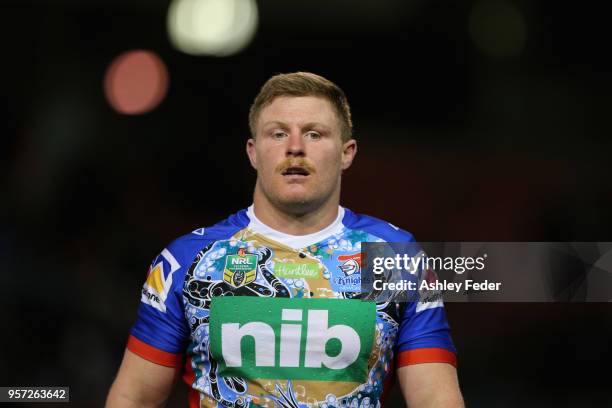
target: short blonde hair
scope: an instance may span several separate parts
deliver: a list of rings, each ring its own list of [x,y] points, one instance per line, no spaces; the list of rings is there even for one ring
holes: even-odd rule
[[[323,77],[309,72],[294,72],[296,73],[279,74],[272,77],[263,85],[250,108],[249,115],[249,126],[253,138],[256,138],[256,131],[257,121],[262,109],[272,103],[275,98],[283,96],[312,96],[321,97],[327,99],[336,111],[340,124],[342,141],[345,142],[352,138],[352,132],[353,128],[350,109],[347,99],[344,93],[337,85]]]

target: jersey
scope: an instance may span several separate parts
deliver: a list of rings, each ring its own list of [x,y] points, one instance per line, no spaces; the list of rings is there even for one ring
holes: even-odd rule
[[[200,228],[174,241],[153,260],[143,287],[137,319],[131,331],[127,347],[134,353],[155,363],[173,367],[185,366],[183,378],[190,387],[190,407],[361,407],[379,407],[395,367],[426,362],[444,362],[456,365],[455,351],[441,301],[425,306],[414,303],[361,301],[361,242],[413,242],[412,235],[383,221],[339,207],[337,220],[317,233],[301,236],[288,235],[270,228],[256,218],[252,206],[209,228]]]

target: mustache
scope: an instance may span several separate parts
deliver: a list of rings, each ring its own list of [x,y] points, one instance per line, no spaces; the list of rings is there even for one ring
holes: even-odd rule
[[[304,159],[298,158],[288,158],[275,167],[276,172],[281,173],[290,168],[297,167],[302,168],[308,171],[308,173],[312,174],[316,172],[314,166]]]

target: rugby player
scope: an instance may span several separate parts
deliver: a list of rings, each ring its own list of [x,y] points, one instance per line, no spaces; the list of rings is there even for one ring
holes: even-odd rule
[[[339,205],[342,173],[350,167],[357,151],[348,102],[342,90],[329,80],[308,72],[275,75],[266,82],[251,107],[249,118],[251,137],[246,144],[246,154],[258,174],[251,206],[214,225],[196,230],[173,241],[153,260],[142,293],[138,316],[129,337],[123,361],[108,396],[107,407],[151,407],[163,405],[180,375],[190,388],[189,399],[190,407],[308,407],[379,407],[395,373],[409,407],[463,407],[457,378],[455,352],[442,304],[392,303],[360,300],[361,242],[413,242],[411,234],[373,217],[357,214]]]

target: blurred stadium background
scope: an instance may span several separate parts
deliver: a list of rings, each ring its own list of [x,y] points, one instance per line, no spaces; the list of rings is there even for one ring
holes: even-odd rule
[[[74,406],[100,406],[117,369],[150,260],[174,237],[213,223],[250,204],[255,177],[244,154],[248,107],[263,82],[274,73],[307,70],[329,77],[346,91],[352,106],[359,151],[355,165],[344,176],[343,205],[391,221],[425,241],[611,241],[612,213],[610,90],[609,15],[601,3],[506,0],[463,1],[411,0],[285,2],[277,0],[127,0],[6,0],[2,2],[3,127],[0,148],[0,260],[1,264],[0,313],[4,333],[0,338],[0,385],[70,385]],[[610,404],[608,377],[597,372],[612,362],[612,307],[608,304],[474,304],[446,305],[459,353],[459,376],[468,407],[596,407]],[[169,406],[187,406],[180,385]],[[388,406],[402,406],[397,392]]]

